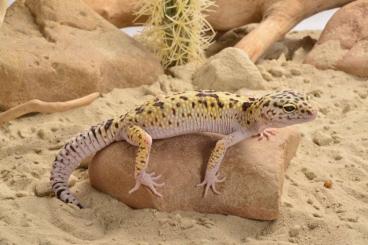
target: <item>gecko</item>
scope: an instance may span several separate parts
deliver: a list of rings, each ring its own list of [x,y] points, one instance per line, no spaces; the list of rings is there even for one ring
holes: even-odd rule
[[[204,132],[216,133],[224,136],[216,144],[209,157],[204,178],[198,185],[204,187],[204,197],[210,188],[214,193],[219,194],[216,188],[216,183],[223,182],[226,177],[220,178],[219,169],[227,149],[241,141],[251,137],[268,138],[275,133],[275,129],[295,124],[307,122],[316,118],[317,110],[306,95],[290,90],[276,91],[257,98],[239,95],[227,92],[219,92],[211,90],[197,90],[172,94],[155,98],[116,118],[110,119],[96,125],[72,138],[57,154],[53,163],[50,178],[52,189],[58,199],[66,203],[74,204],[80,208],[84,207],[75,195],[68,189],[68,181],[71,174],[79,165],[81,160],[92,155],[112,143],[118,141],[125,141],[137,148],[134,171],[135,185],[129,192],[130,194],[138,190],[143,185],[159,197],[163,196],[156,190],[165,184],[159,182],[160,175],[147,172],[152,140],[172,137],[185,134]]]

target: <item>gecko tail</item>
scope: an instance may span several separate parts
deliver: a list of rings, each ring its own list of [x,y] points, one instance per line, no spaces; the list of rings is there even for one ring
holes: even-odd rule
[[[118,126],[110,127],[113,123],[113,118],[103,123],[92,127],[88,130],[71,139],[57,154],[52,166],[50,180],[53,192],[55,193],[56,197],[65,203],[70,203],[84,209],[84,205],[72,194],[68,186],[68,181],[73,171],[79,166],[81,161],[87,157],[92,155],[108,145],[116,141],[117,138]]]

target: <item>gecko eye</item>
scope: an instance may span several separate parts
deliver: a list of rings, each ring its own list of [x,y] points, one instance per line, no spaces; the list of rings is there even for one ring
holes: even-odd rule
[[[293,104],[286,104],[283,106],[283,110],[287,113],[288,113],[292,112],[296,110],[296,106]]]

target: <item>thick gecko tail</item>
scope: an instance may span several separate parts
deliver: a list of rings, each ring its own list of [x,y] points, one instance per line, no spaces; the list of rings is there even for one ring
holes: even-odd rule
[[[119,122],[114,123],[113,118],[103,123],[92,127],[87,131],[71,139],[68,143],[64,145],[63,149],[59,151],[53,163],[50,179],[53,191],[58,199],[66,203],[71,203],[81,208],[85,206],[69,191],[68,182],[69,178],[72,173],[79,165],[81,160],[96,153],[98,151],[115,141],[119,127]]]

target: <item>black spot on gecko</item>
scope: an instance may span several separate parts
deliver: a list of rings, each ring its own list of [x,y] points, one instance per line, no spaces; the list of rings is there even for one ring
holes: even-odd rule
[[[176,103],[176,107],[180,107],[180,103]]]
[[[75,152],[76,152],[75,148],[71,145],[69,146],[72,151]]]
[[[215,106],[215,103],[213,102],[211,102],[210,106],[213,107]]]
[[[144,108],[141,106],[135,109],[136,114],[139,114],[144,112]]]
[[[62,181],[59,181],[55,182],[52,184],[52,188],[53,188],[57,185],[60,184],[64,184],[64,182]],[[52,182],[51,178],[50,179]]]
[[[195,108],[195,104],[196,106],[195,102],[192,102],[192,108]]]
[[[153,105],[160,108],[160,109],[164,109],[164,102],[159,101],[153,104]]]
[[[223,108],[224,107],[224,103],[223,103],[220,101],[217,102],[217,103],[219,107],[219,108]]]
[[[152,113],[152,110],[148,110],[147,113],[150,114]]]
[[[61,193],[65,191],[67,189],[62,188],[60,189],[56,192],[56,195],[59,200],[60,198]]]
[[[116,121],[114,125],[116,129],[117,127],[118,129],[119,125]]]
[[[114,119],[111,119],[107,120],[104,126],[105,130],[108,130],[112,124],[113,120]]]
[[[243,102],[242,106],[242,110],[244,111],[248,111],[247,110],[251,105],[251,103],[249,102]]]
[[[185,100],[185,101],[188,100],[188,97],[184,96],[180,96],[179,98]]]
[[[270,104],[270,100],[266,101],[263,105],[263,107],[268,107]]]
[[[174,116],[176,115],[176,111],[173,107],[172,109],[172,112]]]

